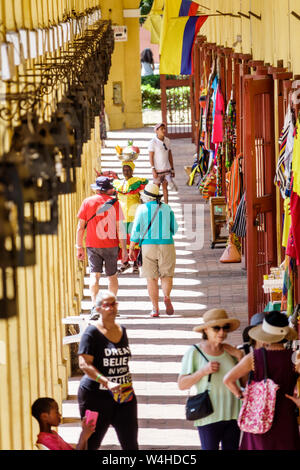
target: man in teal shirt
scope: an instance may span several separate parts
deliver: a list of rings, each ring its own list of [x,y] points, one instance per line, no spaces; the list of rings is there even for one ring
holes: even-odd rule
[[[150,314],[153,317],[159,317],[159,292],[158,279],[161,278],[161,285],[164,295],[164,301],[166,308],[166,314],[171,315],[175,312],[171,302],[170,295],[172,289],[176,258],[173,236],[178,231],[178,225],[176,221],[174,213],[168,204],[161,203],[158,186],[154,184],[147,184],[142,195],[142,199],[144,203],[138,207],[132,229],[130,240],[129,258],[132,259],[134,255],[134,248],[136,243],[141,244],[143,263],[141,271],[141,275],[147,279],[148,292],[152,303],[152,310]],[[147,229],[151,221],[151,227]]]

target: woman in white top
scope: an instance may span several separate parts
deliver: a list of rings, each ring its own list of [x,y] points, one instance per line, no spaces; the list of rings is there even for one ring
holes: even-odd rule
[[[141,75],[144,76],[153,75],[154,71],[154,65],[153,54],[151,50],[152,49],[146,48],[148,49],[144,49],[141,54],[141,62],[142,68]]]

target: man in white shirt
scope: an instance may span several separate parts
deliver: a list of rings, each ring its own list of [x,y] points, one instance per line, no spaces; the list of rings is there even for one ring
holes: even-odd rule
[[[157,135],[149,143],[148,147],[150,164],[152,169],[153,183],[159,186],[162,185],[163,194],[165,203],[168,203],[168,182],[166,177],[169,175],[173,178],[175,175],[173,164],[173,158],[171,150],[170,139],[164,136],[166,132],[166,127],[165,123],[158,123],[154,129]]]

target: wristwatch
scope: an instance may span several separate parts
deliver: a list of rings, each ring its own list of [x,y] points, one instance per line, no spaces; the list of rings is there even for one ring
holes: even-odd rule
[[[155,170],[155,167],[153,166],[150,168]]]

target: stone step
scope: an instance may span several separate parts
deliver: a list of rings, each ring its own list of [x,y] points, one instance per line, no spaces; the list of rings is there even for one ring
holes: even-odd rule
[[[141,420],[163,420],[170,419],[173,423],[179,425],[178,420],[183,420],[185,416],[185,405],[183,404],[173,405],[172,410],[171,416],[166,405],[149,404],[138,404],[138,414],[141,418]],[[80,420],[79,406],[78,405],[77,400],[70,400],[62,402],[62,410],[64,418],[64,423],[69,422],[66,420]],[[188,427],[191,428],[190,424]]]
[[[177,382],[167,381],[153,381],[150,376],[150,380],[134,380],[133,383],[136,394],[138,398],[142,396],[148,396],[150,400],[150,398],[154,396],[159,397],[164,397],[168,402],[168,397],[183,397],[187,396],[187,392],[178,389]],[[80,380],[80,377],[72,377],[68,383],[68,397],[70,398],[78,395],[77,394]],[[164,373],[159,370],[159,364],[156,363],[157,367],[157,373]],[[179,375],[180,371],[180,363],[177,363],[178,365],[177,369]],[[186,345],[182,350],[183,354],[187,349]],[[130,363],[130,369],[133,373],[133,365],[131,368],[131,361]],[[179,351],[178,355],[182,356],[181,351]],[[144,368],[145,366],[145,360],[144,362]]]
[[[139,445],[141,450],[146,449],[187,450],[200,449],[200,444],[198,434],[196,429],[184,429],[184,442],[182,438],[182,433],[178,432],[178,428],[174,429],[168,429],[166,425],[162,428],[143,428],[139,429],[138,436]],[[79,422],[77,423],[63,424],[59,426],[58,433],[64,440],[72,444],[77,444],[81,430],[81,426]],[[120,448],[116,434],[113,428],[110,427],[105,436],[100,450],[116,450]]]
[[[142,297],[148,298],[148,292],[146,288],[142,289],[125,289],[119,288],[118,293],[118,301],[122,302],[124,297],[129,298],[134,298],[134,299]],[[195,298],[204,296],[203,292],[197,291],[198,292],[192,291],[186,291],[179,289],[172,289],[172,299],[179,297],[185,296],[185,298]],[[90,297],[90,292],[88,288],[84,288],[83,292],[86,299]],[[160,296],[164,295],[163,294],[161,288],[159,291]]]
[[[175,313],[183,315],[186,314],[190,316],[192,315],[199,316],[201,311],[205,310],[208,307],[204,304],[188,302],[182,302],[174,300],[172,302],[175,312]],[[118,309],[120,313],[127,311],[132,313],[137,312],[135,313],[145,314],[150,312],[152,308],[152,304],[150,300],[142,302],[143,301],[126,301],[122,302],[118,305]],[[91,300],[83,300],[81,304],[82,311],[83,313],[87,311],[91,310],[92,306]],[[164,314],[165,306],[163,302],[159,302],[159,308],[162,314]]]

